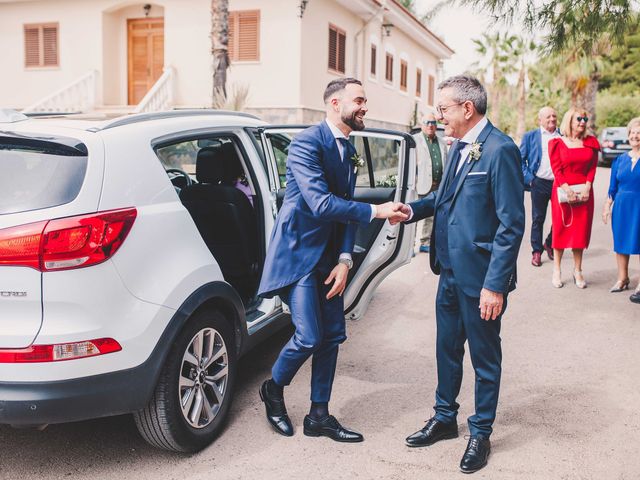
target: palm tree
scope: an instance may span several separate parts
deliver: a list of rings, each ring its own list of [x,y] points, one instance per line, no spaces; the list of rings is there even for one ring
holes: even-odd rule
[[[489,106],[492,121],[496,126],[500,126],[500,96],[507,84],[506,75],[515,72],[513,60],[509,52],[509,44],[514,41],[515,37],[498,32],[492,35],[483,32],[482,39],[472,39],[476,46],[476,52],[484,57],[484,67],[480,62],[476,62],[476,67],[479,73],[491,69],[492,73],[492,78],[491,87],[489,90],[490,95]]]
[[[213,68],[213,88],[212,97],[214,100],[222,95],[226,99],[226,83],[227,69],[229,65],[228,46],[228,10],[229,4],[228,0],[211,0],[211,33]]]
[[[536,51],[537,47],[533,41],[528,42],[519,36],[511,36],[505,40],[506,53],[510,56],[510,63],[516,65],[518,70],[517,93],[517,123],[515,135],[518,139],[522,138],[526,129],[526,99],[527,95],[526,88],[526,81],[528,69],[528,57]]]

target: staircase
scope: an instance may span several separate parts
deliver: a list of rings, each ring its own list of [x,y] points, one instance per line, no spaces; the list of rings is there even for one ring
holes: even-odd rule
[[[96,100],[98,71],[91,71],[64,87],[22,110],[22,113],[31,114],[88,114],[108,118],[137,113],[169,110],[173,107],[174,71],[173,67],[167,66],[160,77],[138,105],[97,105]]]

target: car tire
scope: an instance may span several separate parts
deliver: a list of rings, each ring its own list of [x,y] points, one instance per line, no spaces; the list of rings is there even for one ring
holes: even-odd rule
[[[191,318],[175,340],[167,357],[151,400],[144,409],[134,413],[135,423],[142,437],[153,446],[167,450],[179,452],[196,452],[208,446],[217,436],[224,425],[233,397],[236,373],[236,358],[233,330],[230,324],[217,310],[199,311]]]

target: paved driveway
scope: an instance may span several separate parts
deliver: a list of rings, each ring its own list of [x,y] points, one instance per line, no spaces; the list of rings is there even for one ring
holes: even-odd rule
[[[68,478],[75,475],[99,479],[253,479],[257,478],[336,479],[352,478],[371,479],[437,479],[462,478],[457,466],[467,442],[462,436],[424,449],[405,448],[403,438],[420,427],[431,414],[435,384],[434,339],[434,297],[438,280],[428,270],[426,255],[420,254],[408,265],[387,279],[381,286],[364,319],[348,324],[349,339],[341,350],[331,410],[346,425],[359,429],[367,437],[363,444],[348,445],[302,436],[301,424],[308,405],[309,366],[305,366],[286,393],[290,414],[298,430],[293,438],[280,437],[268,428],[257,392],[288,332],[243,359],[238,390],[228,427],[216,443],[197,455],[185,456],[153,450],[139,438],[129,416],[48,427],[44,432],[0,427],[0,479]],[[640,306],[628,302],[629,293],[609,294],[608,289],[616,277],[610,230],[598,219],[608,184],[609,169],[599,169],[596,179],[596,209],[592,245],[585,256],[584,271],[589,287],[582,292],[570,283],[571,255],[564,261],[566,287],[557,291],[550,285],[552,264],[547,260],[540,269],[531,267],[527,232],[519,263],[519,287],[509,300],[509,308],[503,322],[504,357],[502,390],[489,466],[473,478],[498,479],[636,479],[640,470],[640,422],[637,410],[640,399]],[[461,435],[468,434],[465,419],[473,410],[473,373],[468,362],[460,400]],[[632,260],[632,284],[637,284],[640,273],[638,258]]]

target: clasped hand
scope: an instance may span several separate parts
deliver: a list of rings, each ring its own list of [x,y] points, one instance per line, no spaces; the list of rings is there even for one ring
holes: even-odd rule
[[[376,218],[384,219],[388,219],[391,225],[395,225],[398,223],[408,220],[411,211],[408,206],[400,202],[387,202],[387,203],[376,205]]]

